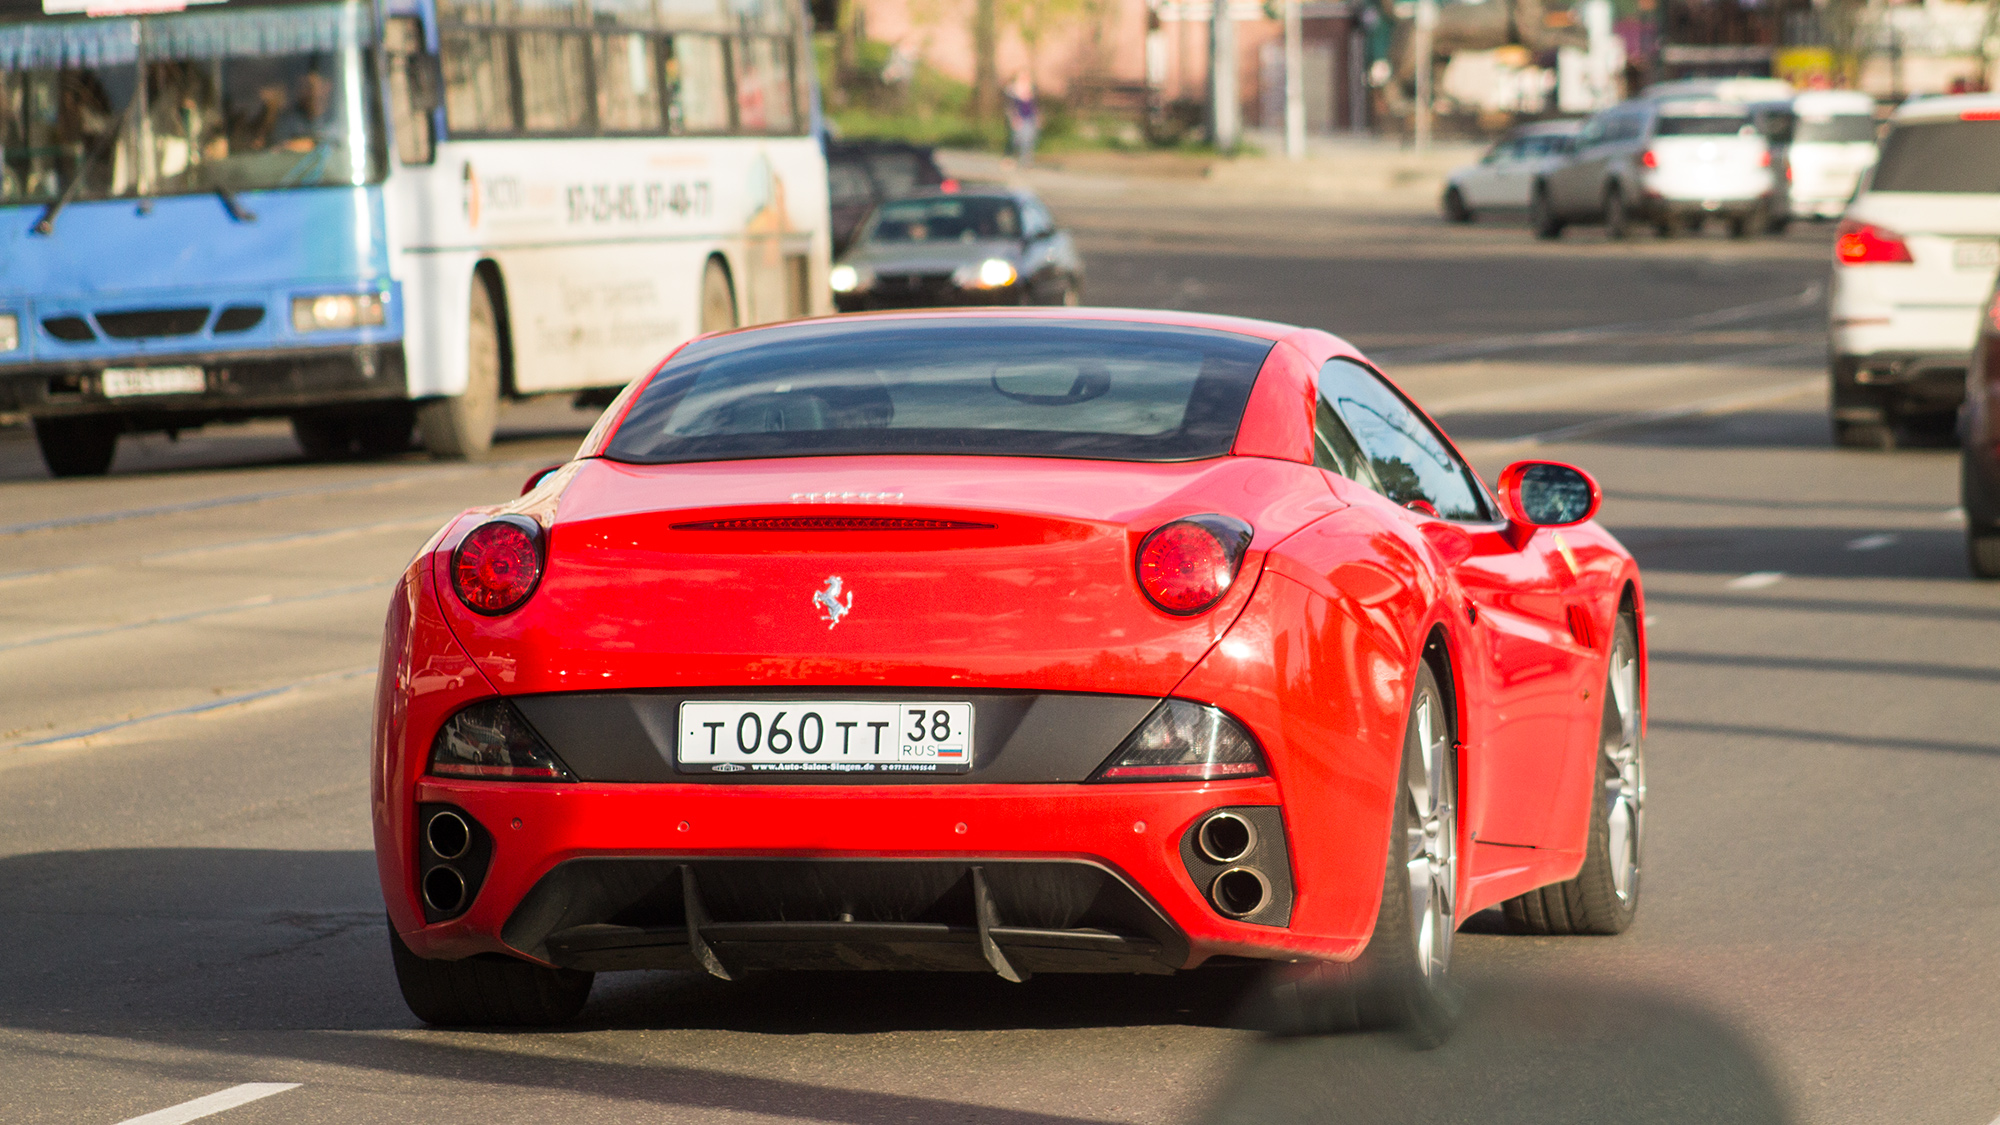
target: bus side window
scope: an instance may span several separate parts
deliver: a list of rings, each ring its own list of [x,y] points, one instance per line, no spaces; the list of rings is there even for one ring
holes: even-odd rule
[[[723,39],[715,36],[695,34],[678,34],[672,37],[666,65],[667,75],[665,84],[670,100],[669,128],[672,133],[720,133],[729,131],[732,123],[729,77]]]
[[[494,135],[515,132],[513,80],[506,32],[481,28],[446,28],[441,36],[447,129],[454,134]]]
[[[386,23],[384,43],[392,103],[391,111],[399,161],[405,165],[424,165],[432,162],[436,153],[432,119],[439,100],[439,77],[435,57],[425,52],[420,25],[415,17],[392,17]]]

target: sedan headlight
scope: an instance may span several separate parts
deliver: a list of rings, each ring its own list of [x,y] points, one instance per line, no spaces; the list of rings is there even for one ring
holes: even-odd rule
[[[16,350],[19,345],[19,322],[17,314],[11,313],[0,313],[0,352]]]
[[[829,287],[836,293],[851,293],[863,287],[861,273],[851,265],[841,264],[833,267],[829,275]]]
[[[381,325],[385,323],[387,296],[381,293],[331,294],[306,297],[295,297],[292,302],[292,319],[295,330],[302,333]]]
[[[977,264],[961,267],[954,273],[953,280],[960,288],[979,289],[1003,288],[1017,281],[1018,273],[1013,264],[1004,259],[989,258]]]

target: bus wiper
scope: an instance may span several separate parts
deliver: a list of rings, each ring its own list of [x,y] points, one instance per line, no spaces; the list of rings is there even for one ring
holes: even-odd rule
[[[208,165],[204,163],[201,167],[203,177],[217,196],[232,219],[240,223],[255,223],[258,218],[257,214],[243,205],[236,193],[211,172]]]
[[[121,138],[135,116],[141,98],[135,97],[130,100],[115,129],[87,153],[76,173],[57,198],[48,205],[40,218],[31,229],[34,233],[44,236],[52,235],[55,221],[60,214],[75,198],[82,188],[90,168],[104,158]]]

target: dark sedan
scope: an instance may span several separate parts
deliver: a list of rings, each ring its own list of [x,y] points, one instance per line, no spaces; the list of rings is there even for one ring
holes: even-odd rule
[[[970,305],[1075,305],[1081,302],[1085,268],[1070,236],[1056,227],[1046,207],[1030,193],[1016,189],[921,194],[890,201],[879,207],[833,270],[830,280],[839,310]]]

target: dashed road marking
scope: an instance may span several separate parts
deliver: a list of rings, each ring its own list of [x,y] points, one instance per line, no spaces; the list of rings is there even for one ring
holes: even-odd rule
[[[125,1120],[118,1125],[181,1125],[284,1092],[298,1088],[301,1083],[245,1083],[170,1107]]]
[[[1774,571],[1760,571],[1746,574],[1730,580],[1725,585],[1727,589],[1737,590],[1760,589],[1774,585],[1785,577],[1784,572]]]
[[[1859,537],[1850,541],[1845,545],[1848,551],[1869,551],[1878,550],[1889,546],[1897,542],[1899,537],[1894,534],[1880,533]]]

